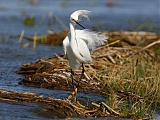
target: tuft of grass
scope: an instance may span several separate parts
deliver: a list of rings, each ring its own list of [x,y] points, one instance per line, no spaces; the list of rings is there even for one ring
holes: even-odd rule
[[[27,17],[23,19],[23,21],[24,25],[29,26],[34,26],[35,22],[35,17],[31,16],[33,17]]]
[[[102,82],[108,85],[106,85],[106,89],[110,88],[110,94],[106,93],[107,97],[106,104],[118,112],[121,113],[121,116],[130,117],[136,119],[140,119],[147,118],[151,117],[157,107],[160,107],[160,66],[159,61],[147,56],[144,56],[143,53],[138,54],[140,55],[135,55],[134,57],[126,59],[125,64],[119,65],[117,68],[117,65],[107,73],[107,82]]]

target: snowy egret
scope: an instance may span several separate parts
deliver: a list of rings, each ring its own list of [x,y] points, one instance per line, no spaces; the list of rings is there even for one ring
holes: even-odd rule
[[[79,86],[80,80],[81,80],[83,76],[85,71],[84,66],[83,64],[86,62],[92,63],[92,59],[90,53],[92,51],[96,48],[105,44],[105,42],[107,42],[108,37],[106,36],[93,31],[91,31],[87,29],[82,25],[78,22],[84,18],[88,20],[89,20],[89,17],[90,11],[86,10],[77,10],[70,15],[70,32],[63,41],[64,52],[69,62],[70,68],[71,70],[72,84],[74,88],[74,90],[72,93],[73,96],[74,95],[74,100],[76,103],[76,99],[77,87]],[[75,87],[73,75],[73,71],[77,70],[80,66],[82,63],[82,72],[77,84]],[[85,29],[82,29],[84,30],[75,29],[75,25],[78,25]],[[72,96],[70,95],[68,97],[69,100]]]

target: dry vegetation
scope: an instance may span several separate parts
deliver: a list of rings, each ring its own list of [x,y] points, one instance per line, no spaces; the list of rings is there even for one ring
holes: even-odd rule
[[[136,119],[147,118],[151,117],[155,110],[155,108],[160,108],[160,56],[159,52],[160,40],[159,34],[154,33],[140,32],[103,32],[110,37],[109,43],[97,49],[92,53],[93,63],[91,64],[85,64],[85,75],[80,84],[78,91],[86,92],[86,94],[92,93],[96,94],[100,94],[106,97],[106,101],[93,102],[91,106],[80,106],[79,104],[75,104],[68,100],[63,100],[52,98],[47,98],[41,97],[35,94],[31,99],[36,98],[29,102],[41,102],[45,103],[51,107],[45,107],[46,111],[51,110],[57,113],[61,113],[63,117],[75,116],[79,116],[104,117],[109,116],[128,117]],[[70,75],[70,69],[68,65],[68,62],[63,54],[59,55],[55,54],[54,58],[42,59],[38,60],[34,63],[27,64],[23,64],[17,72],[19,74],[23,74],[26,78],[19,83],[28,86],[41,87],[51,89],[55,89],[68,90],[72,91],[72,87]],[[5,99],[10,100],[10,97],[4,97],[3,92],[1,92],[0,96],[2,100]],[[75,73],[75,81],[77,81],[76,78],[80,75],[81,71],[77,70]],[[12,99],[19,101],[27,101],[20,97],[17,99]],[[8,95],[13,93],[12,92],[8,93]],[[31,93],[28,93],[28,97]]]

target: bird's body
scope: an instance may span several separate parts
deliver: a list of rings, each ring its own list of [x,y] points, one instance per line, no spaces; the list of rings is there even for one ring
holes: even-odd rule
[[[87,62],[91,63],[92,61],[92,59],[90,53],[92,51],[96,48],[102,45],[106,42],[108,37],[105,36],[101,34],[92,31],[86,30],[88,29],[80,30],[76,30],[72,24],[71,22],[70,25],[70,31],[71,31],[69,35],[63,40],[63,44],[65,55],[66,55],[69,62],[70,68],[73,70],[77,70],[79,67],[81,63]]]
[[[71,70],[71,74],[72,74],[72,70],[77,70],[80,66],[82,63],[83,71],[82,69],[82,74],[79,81],[80,81],[84,73],[84,70],[83,63],[87,62],[91,63],[92,61],[92,59],[90,53],[92,51],[96,48],[100,46],[105,44],[105,42],[107,42],[108,37],[106,36],[90,30],[86,29],[79,23],[78,24],[79,19],[83,18],[87,18],[87,20],[89,20],[88,15],[90,12],[91,11],[83,10],[77,10],[79,11],[75,11],[72,15],[71,13],[70,20],[71,20],[70,27],[70,32],[63,41],[64,52],[68,59]],[[82,30],[75,29],[75,25],[77,24],[84,28],[84,29]],[[73,82],[73,75],[72,77],[72,84]],[[78,84],[79,86],[79,83]]]

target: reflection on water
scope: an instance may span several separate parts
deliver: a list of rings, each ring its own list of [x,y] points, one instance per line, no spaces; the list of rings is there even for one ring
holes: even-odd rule
[[[0,88],[8,90],[26,91],[35,92],[40,95],[42,94],[45,96],[52,96],[58,98],[66,98],[70,91],[50,90],[46,90],[39,88],[35,88],[18,85],[19,79],[24,77],[19,75],[15,74],[15,69],[16,70],[24,63],[28,63],[33,62],[40,58],[51,57],[53,56],[54,52],[58,53],[62,53],[62,47],[53,47],[38,45],[34,51],[31,45],[27,49],[22,48],[22,46],[18,44],[18,39],[10,39],[9,36],[12,35],[17,35],[21,33],[22,29],[24,29],[27,36],[32,36],[36,33],[38,35],[45,35],[49,29],[56,31],[61,31],[64,29],[53,17],[52,24],[48,24],[48,18],[49,14],[58,16],[64,23],[64,24],[68,26],[69,20],[69,15],[74,11],[78,9],[87,9],[92,11],[91,18],[91,22],[82,22],[88,29],[105,30],[135,30],[156,31],[156,32],[160,31],[160,27],[159,20],[160,22],[159,13],[159,0],[136,0],[132,1],[124,0],[116,0],[112,3],[108,3],[112,0],[79,0],[81,1],[71,0],[68,1],[64,0],[37,0],[37,3],[31,4],[31,0],[1,0],[0,7]],[[0,113],[1,119],[17,119],[15,118],[24,119],[43,119],[43,117],[32,113],[31,110],[37,109],[37,105],[33,104],[17,104],[0,102]],[[23,25],[23,19],[28,16],[35,17],[35,25],[31,27]],[[100,98],[93,95],[85,95],[84,93],[80,93],[78,98],[91,99],[95,99]],[[23,41],[24,44],[29,41]]]

